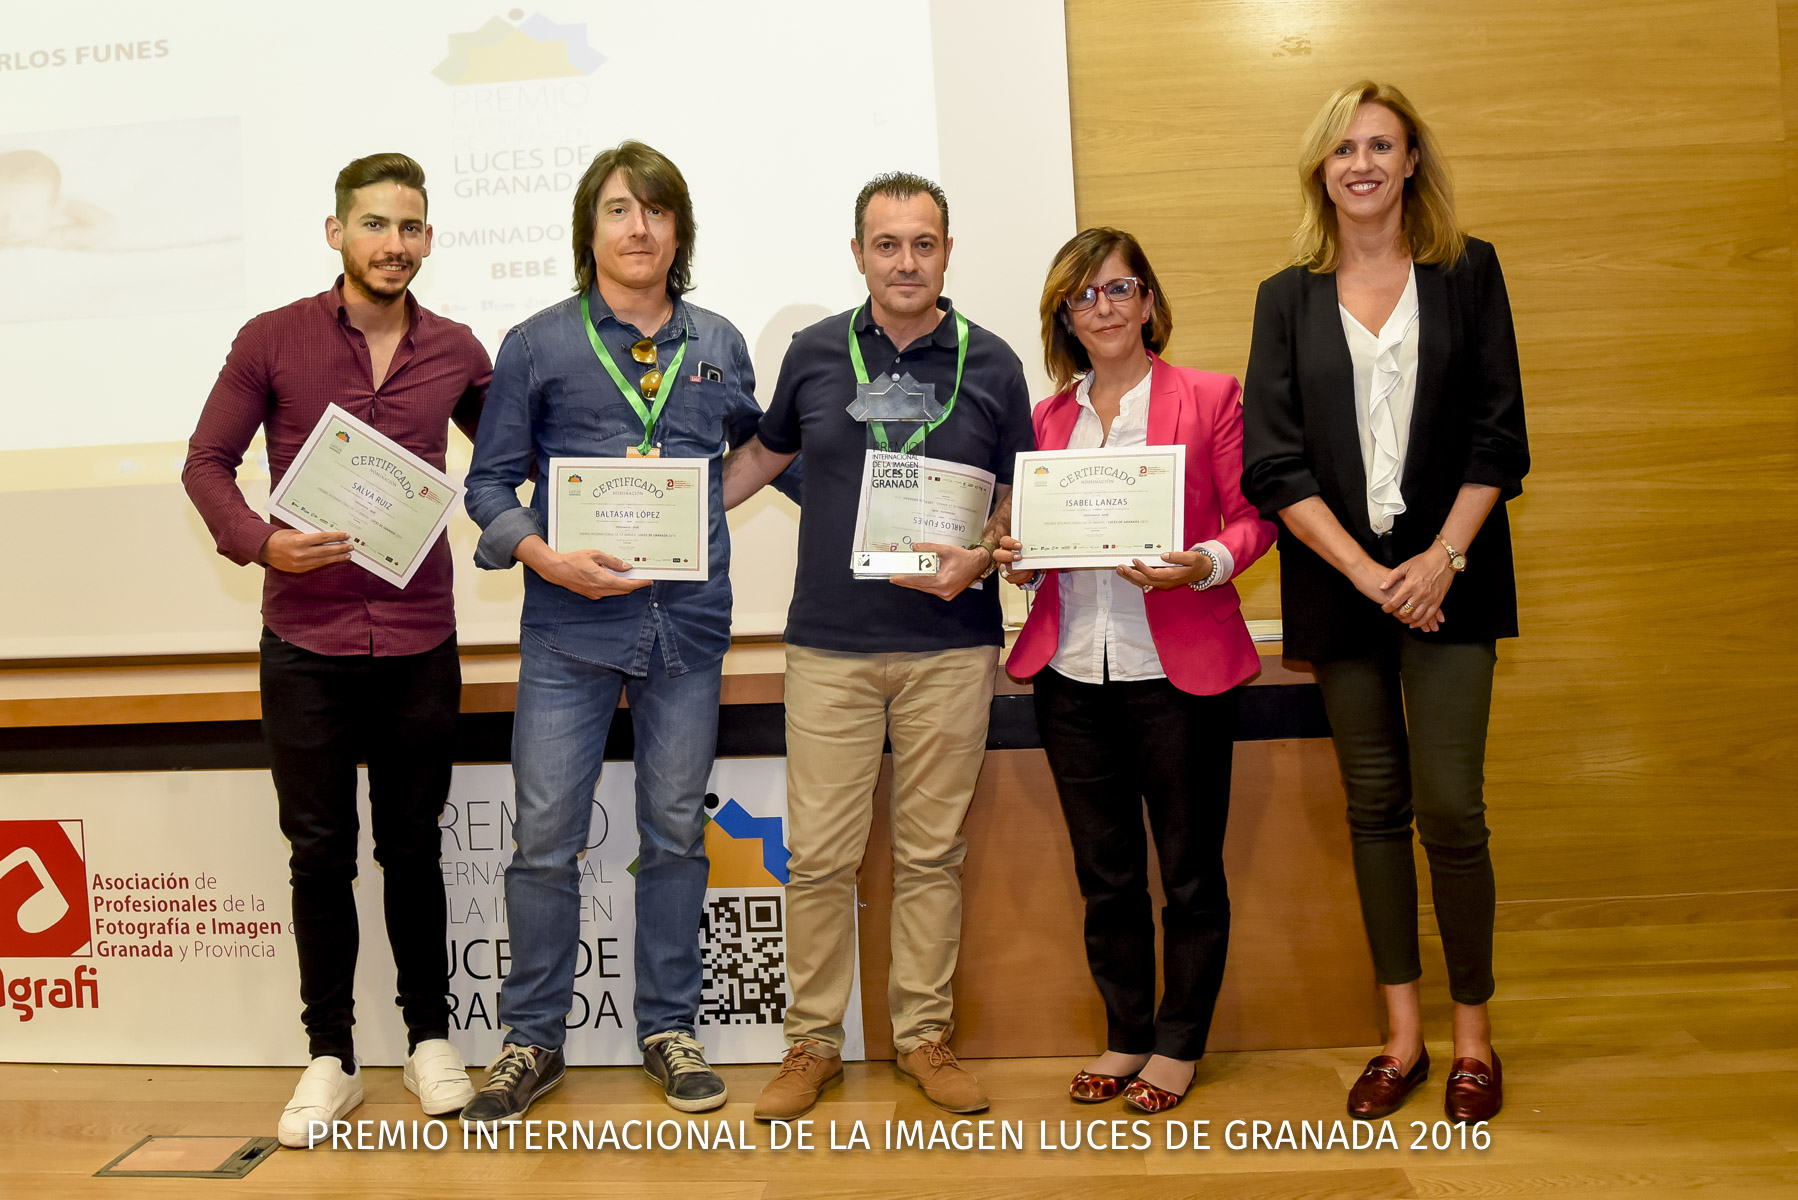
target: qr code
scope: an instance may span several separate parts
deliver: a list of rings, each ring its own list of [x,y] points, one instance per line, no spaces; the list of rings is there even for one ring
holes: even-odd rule
[[[722,896],[708,900],[703,911],[701,932],[704,978],[699,1017],[700,1025],[781,1025],[789,1000],[785,955],[784,903],[781,894],[761,896]]]

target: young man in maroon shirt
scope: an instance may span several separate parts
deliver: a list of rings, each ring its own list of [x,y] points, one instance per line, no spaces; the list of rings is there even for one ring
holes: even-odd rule
[[[257,431],[265,431],[270,480],[278,484],[328,404],[335,403],[442,470],[451,419],[472,439],[491,372],[488,356],[468,328],[421,308],[407,289],[432,247],[423,169],[404,154],[379,154],[351,162],[336,178],[336,213],[326,220],[326,241],[342,254],[343,276],[326,292],[256,317],[240,330],[190,441],[183,482],[224,557],[265,568],[261,649],[262,713],[282,832],[288,838],[303,1017],[312,1058],[278,1124],[283,1145],[308,1146],[310,1123],[336,1120],[360,1104],[364,1090],[352,1051],[353,982],[359,935],[352,885],[357,869],[356,764],[367,762],[376,861],[383,867],[385,916],[409,1041],[403,1081],[432,1115],[458,1111],[474,1094],[461,1057],[449,1041],[445,895],[439,867],[439,819],[447,797],[460,684],[447,539],[440,537],[404,590],[353,564],[345,532],[303,533],[253,512],[236,486],[235,472]]]

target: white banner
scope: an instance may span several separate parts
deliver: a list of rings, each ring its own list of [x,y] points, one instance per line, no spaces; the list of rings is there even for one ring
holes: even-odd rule
[[[0,1014],[0,1058],[11,1061],[245,1065],[299,1064],[306,1061],[287,880],[287,844],[279,834],[272,783],[264,770],[0,776]],[[699,1033],[714,1062],[776,1061],[785,1049],[780,1027],[790,995],[786,974],[784,759],[719,759],[708,784],[706,844],[712,867],[701,936],[706,970]],[[449,902],[453,1039],[472,1064],[489,1061],[501,1039],[496,1000],[509,961],[503,885],[514,807],[510,767],[457,766],[443,823],[443,870]],[[595,794],[588,849],[582,858],[581,944],[566,1052],[572,1066],[640,1063],[632,1017],[635,831],[634,771],[630,763],[608,763]],[[362,936],[356,983],[358,1055],[366,1065],[398,1065],[406,1048],[382,914],[382,874],[373,857],[363,776],[357,907]],[[847,1058],[863,1057],[859,982],[846,1015]]]

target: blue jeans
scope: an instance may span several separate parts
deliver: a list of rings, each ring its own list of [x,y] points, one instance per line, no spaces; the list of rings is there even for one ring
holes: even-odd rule
[[[673,1029],[694,1033],[702,983],[699,929],[710,869],[703,838],[705,785],[714,759],[722,661],[669,676],[661,654],[651,653],[647,677],[637,677],[555,653],[526,630],[521,637],[521,663],[512,748],[517,808],[513,831],[515,852],[504,876],[512,967],[501,987],[499,1011],[508,1043],[556,1048],[565,1041],[564,1019],[572,1007],[581,907],[577,858],[588,841],[593,793],[602,769],[605,742],[621,691],[628,697],[635,737],[636,814],[641,846],[636,882],[635,1013],[638,1040]]]

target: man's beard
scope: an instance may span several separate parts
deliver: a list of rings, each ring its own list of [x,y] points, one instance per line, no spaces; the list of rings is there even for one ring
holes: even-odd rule
[[[411,264],[409,273],[396,283],[388,279],[378,272],[376,263],[371,262],[366,271],[357,269],[346,261],[344,265],[347,280],[351,283],[365,296],[378,302],[392,302],[402,298],[416,274],[416,264]]]

